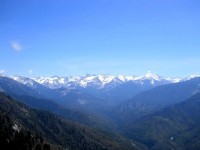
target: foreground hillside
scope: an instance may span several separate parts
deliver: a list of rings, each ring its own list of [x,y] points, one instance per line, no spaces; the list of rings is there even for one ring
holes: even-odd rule
[[[87,149],[88,150],[102,150],[100,149],[109,150],[120,150],[137,149],[135,144],[119,136],[107,135],[98,131],[95,131],[82,125],[63,119],[58,116],[45,111],[41,111],[30,108],[21,103],[17,102],[8,96],[0,92],[0,108],[1,114],[5,114],[3,118],[7,117],[10,123],[10,126],[15,126],[16,129],[20,131],[25,130],[28,132],[32,132],[39,135],[45,139],[49,142],[58,145],[60,145],[65,148],[73,150]],[[2,126],[6,122],[1,122]],[[10,132],[10,128],[5,132]],[[1,130],[1,135],[3,134]]]

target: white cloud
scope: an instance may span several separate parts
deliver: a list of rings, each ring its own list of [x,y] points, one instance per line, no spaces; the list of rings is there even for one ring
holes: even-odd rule
[[[0,74],[2,74],[6,72],[5,70],[0,70]]]
[[[20,51],[24,48],[22,46],[19,42],[13,41],[15,42],[11,42],[11,46],[14,50],[19,52]]]

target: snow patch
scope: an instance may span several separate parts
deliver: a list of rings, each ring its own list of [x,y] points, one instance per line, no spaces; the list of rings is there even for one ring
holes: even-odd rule
[[[15,125],[12,127],[15,131],[19,132],[20,130],[17,124],[13,124]]]

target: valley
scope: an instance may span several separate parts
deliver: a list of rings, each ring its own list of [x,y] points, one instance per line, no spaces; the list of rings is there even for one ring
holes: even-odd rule
[[[36,142],[29,146],[36,148],[39,144],[41,148],[44,144],[52,149],[63,148],[79,150],[80,149],[122,149],[127,150],[136,149],[140,150],[153,149],[198,149],[199,145],[199,138],[198,133],[200,128],[199,124],[199,108],[200,78],[196,76],[192,78],[180,79],[165,78],[149,73],[142,77],[104,76],[97,76],[75,77],[74,79],[54,77],[45,79],[43,78],[12,77],[0,75],[1,107],[2,117],[8,117],[13,127],[15,124],[20,131],[27,132],[33,136],[39,135],[46,142],[40,143]],[[9,132],[13,132],[12,134],[16,135],[18,131],[13,131],[8,127]],[[7,142],[7,146],[12,146],[13,144],[9,145]]]

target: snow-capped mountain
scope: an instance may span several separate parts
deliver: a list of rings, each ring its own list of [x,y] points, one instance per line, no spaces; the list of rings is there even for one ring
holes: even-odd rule
[[[169,83],[174,83],[179,82],[183,79],[178,78],[162,77],[154,74],[150,72],[148,72],[148,73],[142,76],[126,76],[120,75],[116,76],[110,75],[90,75],[80,76],[60,77],[56,76],[50,77],[43,77],[31,78],[31,80],[33,80],[45,86],[53,89],[58,88],[64,87],[73,88],[80,87],[84,88],[89,87],[104,88],[108,86],[115,86],[123,83],[132,82],[142,85],[146,83],[146,82],[150,82],[150,84],[155,85],[159,85]],[[21,82],[22,79],[21,79],[14,77],[12,78],[20,82]],[[30,81],[24,82],[23,80],[24,83],[29,83],[30,85]]]
[[[71,89],[80,88],[95,87],[93,88],[100,89],[110,87],[115,87],[118,85],[126,83],[132,83],[142,86],[140,85],[150,84],[154,86],[171,83],[176,83],[182,81],[188,80],[195,77],[199,77],[199,75],[193,75],[187,78],[183,79],[180,78],[162,77],[158,75],[149,72],[144,75],[140,76],[132,76],[116,75],[118,76],[110,75],[93,75],[77,76],[61,77],[57,76],[49,77],[33,77],[31,78],[19,76],[11,76],[10,78],[29,87],[35,88],[40,84],[49,88],[54,89],[60,88],[63,87]],[[6,75],[2,75],[0,76],[4,76]]]
[[[14,76],[10,77],[10,78],[20,83],[25,85],[34,89],[35,88],[37,88],[38,82],[35,81],[29,78],[20,76]]]
[[[200,75],[196,74],[192,74],[194,75],[191,75],[188,77],[182,80],[186,81],[191,79],[200,77]]]
[[[51,77],[44,77],[32,78],[30,78],[36,82],[41,84],[49,88],[50,88],[54,89],[62,87],[67,87],[68,85],[68,81],[69,83],[68,77],[62,77],[55,76]]]
[[[116,75],[118,76],[110,75],[88,75],[82,76],[60,77],[56,76],[50,77],[26,78],[28,77],[15,76],[11,77],[7,76],[0,76],[0,91],[6,92],[19,95],[24,95],[33,96],[39,98],[43,98],[52,99],[61,104],[65,103],[69,107],[76,107],[89,105],[87,108],[95,103],[96,105],[97,102],[103,106],[109,107],[113,107],[121,103],[126,100],[130,99],[140,93],[151,89],[160,85],[181,82],[185,82],[185,79],[162,77],[149,72],[146,74],[141,76],[130,76]],[[199,87],[191,92],[195,93],[199,92]],[[191,76],[189,79],[197,77],[198,76]]]

